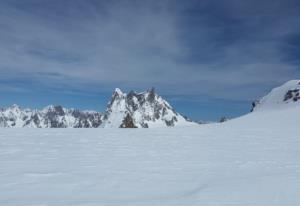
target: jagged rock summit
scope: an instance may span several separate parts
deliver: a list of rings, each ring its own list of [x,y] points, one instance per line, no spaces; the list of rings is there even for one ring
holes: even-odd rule
[[[255,102],[253,102],[252,107],[252,111],[257,111],[274,110],[300,106],[300,80],[291,80],[280,86],[276,88],[275,88],[268,94],[259,100]]]
[[[122,92],[118,87],[113,94],[111,100],[108,104],[107,109],[103,116],[102,120],[103,122],[101,126],[105,128],[114,128],[118,127],[125,128],[138,128],[161,127],[169,126],[186,125],[195,124],[183,116],[178,113],[172,108],[170,104],[157,94],[153,88],[145,92],[138,93],[131,90],[128,94]]]

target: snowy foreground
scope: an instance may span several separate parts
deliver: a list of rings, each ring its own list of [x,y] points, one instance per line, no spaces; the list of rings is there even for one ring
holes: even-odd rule
[[[223,124],[216,124],[177,128],[143,129],[0,129],[0,206],[72,206],[76,205],[94,206],[98,205],[113,206],[135,205],[160,206],[176,205],[181,206],[205,205],[274,206],[278,205],[287,206],[293,206],[300,205],[300,135],[299,131],[300,112],[299,107],[279,111],[257,112]]]

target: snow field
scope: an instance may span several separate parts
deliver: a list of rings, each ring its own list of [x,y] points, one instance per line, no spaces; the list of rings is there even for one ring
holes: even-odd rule
[[[273,112],[256,112],[226,123],[173,128],[137,129],[32,129],[28,128],[16,129],[0,129],[0,205],[11,206],[94,206],[98,205],[113,206],[154,206],[195,205],[258,206],[275,205],[290,206],[300,205],[300,163],[299,108],[291,108],[283,111]]]

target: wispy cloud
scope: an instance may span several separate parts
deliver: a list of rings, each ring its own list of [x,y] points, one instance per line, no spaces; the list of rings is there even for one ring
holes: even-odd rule
[[[29,0],[25,1],[2,1],[0,9],[0,80],[23,78],[51,89],[59,87],[83,90],[94,89],[105,90],[115,86],[140,89],[154,85],[164,93],[171,95],[205,95],[212,98],[247,100],[260,96],[265,89],[300,75],[297,59],[299,55],[291,44],[291,37],[299,40],[300,27],[297,21],[300,16],[299,3],[293,0],[261,1],[195,1],[88,1]]]

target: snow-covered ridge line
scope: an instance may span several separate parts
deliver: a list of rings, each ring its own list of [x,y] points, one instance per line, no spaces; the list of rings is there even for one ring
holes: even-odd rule
[[[15,104],[7,108],[0,110],[0,127],[20,127],[43,128],[88,128],[99,127],[101,123],[101,113],[98,112],[82,111],[75,109],[68,109],[58,105],[56,106],[50,105],[40,110],[34,109],[23,109]]]
[[[271,90],[271,92],[257,101],[252,103],[252,111],[256,112],[257,111],[277,110],[298,106],[300,106],[300,80],[290,80],[284,84]]]
[[[16,104],[4,109],[0,109],[0,127],[23,127],[46,128],[96,128],[100,127],[105,128],[141,128],[164,127],[185,126],[197,124],[177,112],[169,103],[156,93],[153,88],[144,92],[139,92],[131,91],[127,93],[122,92],[120,88],[116,88],[112,95],[111,99],[108,104],[106,111],[102,114],[95,111],[81,111],[74,109],[67,109],[60,106],[55,106],[51,105],[40,110],[22,109]],[[253,103],[252,111],[255,112],[278,110],[300,106],[300,80],[292,80],[274,89],[268,94],[259,100]]]

